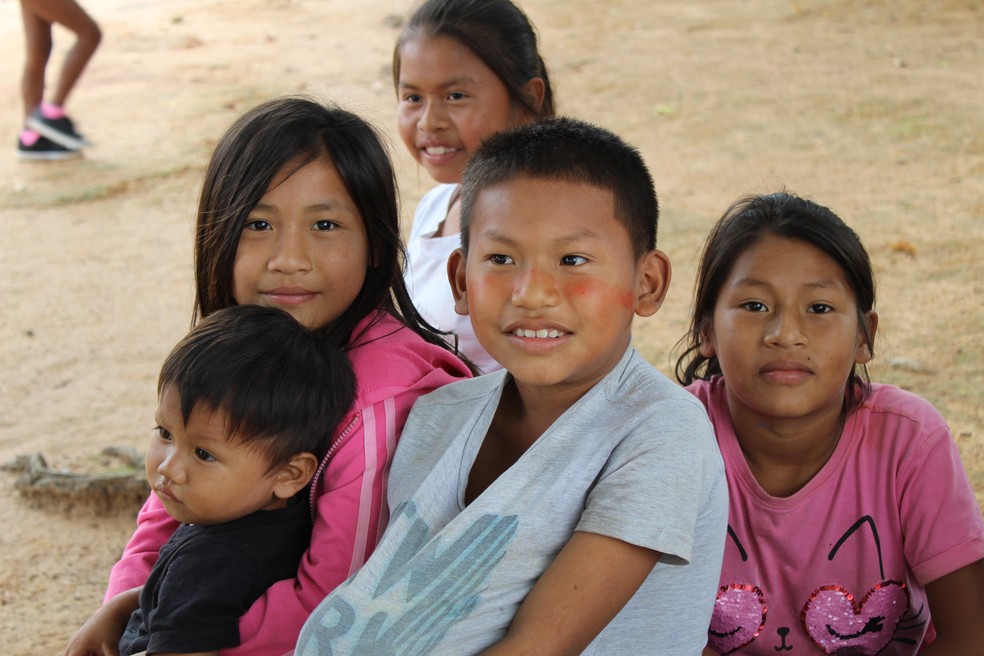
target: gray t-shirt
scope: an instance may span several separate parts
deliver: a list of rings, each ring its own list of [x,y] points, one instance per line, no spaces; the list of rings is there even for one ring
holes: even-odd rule
[[[602,534],[661,552],[663,556],[641,588],[584,653],[605,655],[624,654],[697,655],[703,647],[718,584],[727,519],[727,491],[722,462],[703,405],[648,364],[631,346],[613,370],[568,410],[516,462],[467,507],[463,500],[470,469],[489,427],[509,373],[501,372],[451,384],[417,400],[406,425],[389,478],[392,518],[378,547],[364,567],[322,601],[303,627],[295,654],[302,656],[332,654],[476,654],[501,639],[532,586],[576,530]]]

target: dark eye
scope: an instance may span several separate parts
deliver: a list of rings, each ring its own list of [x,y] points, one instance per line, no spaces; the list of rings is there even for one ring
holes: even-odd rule
[[[561,258],[561,264],[564,266],[579,266],[584,264],[588,262],[588,259],[586,257],[579,255],[566,255]]]
[[[765,312],[768,310],[767,306],[763,303],[759,301],[747,301],[740,306],[752,312]]]
[[[331,220],[326,219],[315,222],[312,227],[316,231],[328,231],[336,229],[339,224]]]
[[[494,264],[499,265],[506,265],[511,263],[512,259],[508,256],[500,254],[491,254],[487,259]]]
[[[406,94],[403,98],[404,102],[411,103],[415,103],[420,102],[420,96],[416,94]]]
[[[270,223],[264,220],[260,219],[255,219],[253,220],[248,220],[244,226],[245,230],[259,231],[263,231],[273,229]]]
[[[833,308],[829,304],[823,303],[815,303],[810,305],[807,312],[818,314],[825,314],[833,311]]]
[[[168,431],[162,427],[158,425],[153,430],[162,441],[169,441],[172,439],[172,435]]]
[[[448,99],[453,101],[454,100],[460,100],[466,97],[464,93],[455,91],[457,92],[450,92],[448,95]]]
[[[195,454],[198,459],[205,462],[210,462],[215,460],[215,457],[211,454],[203,449],[199,448],[195,448]]]

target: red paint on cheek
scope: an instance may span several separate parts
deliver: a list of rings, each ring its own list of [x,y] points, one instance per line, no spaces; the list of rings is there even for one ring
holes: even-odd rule
[[[512,284],[510,280],[502,276],[482,274],[481,273],[468,278],[468,291],[470,304],[494,297],[509,296],[512,294]]]
[[[593,279],[578,279],[564,283],[564,293],[569,297],[574,297],[616,304],[626,309],[635,311],[635,294],[630,290]]]

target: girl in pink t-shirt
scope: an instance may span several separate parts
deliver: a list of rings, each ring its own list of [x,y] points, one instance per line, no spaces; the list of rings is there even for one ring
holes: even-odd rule
[[[291,651],[306,617],[324,597],[359,568],[371,554],[387,522],[386,479],[400,433],[415,399],[443,385],[471,375],[470,370],[416,312],[404,284],[395,177],[385,148],[373,127],[350,112],[306,98],[286,97],[261,104],[239,118],[216,145],[202,185],[195,236],[196,320],[228,306],[252,304],[281,308],[349,357],[356,379],[356,400],[336,431],[311,485],[313,532],[295,578],[278,581],[246,611],[239,623],[240,645],[222,654],[269,656]],[[161,548],[178,525],[153,493],[138,515],[136,530],[111,573],[105,603],[71,640],[66,655],[112,654]]]
[[[719,591],[705,654],[984,654],[984,523],[946,422],[928,402],[899,388],[869,383],[865,365],[872,357],[877,321],[874,280],[869,258],[857,235],[829,209],[785,192],[745,199],[732,206],[712,229],[701,260],[687,347],[677,364],[677,378],[707,406],[725,462],[730,496],[728,535]]]

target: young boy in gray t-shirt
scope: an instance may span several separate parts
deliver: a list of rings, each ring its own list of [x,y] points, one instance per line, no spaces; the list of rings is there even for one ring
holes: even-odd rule
[[[302,630],[296,654],[466,654],[557,653],[694,655],[701,653],[717,589],[727,517],[727,495],[722,462],[702,405],[652,367],[630,346],[633,316],[651,317],[661,305],[670,280],[670,262],[656,247],[658,206],[650,174],[637,151],[606,130],[570,119],[552,119],[491,137],[468,163],[461,194],[462,247],[450,257],[448,269],[457,312],[469,315],[480,344],[504,367],[504,371],[446,386],[420,399],[413,408],[395,457],[389,482],[390,524],[370,561],[317,608]]]

